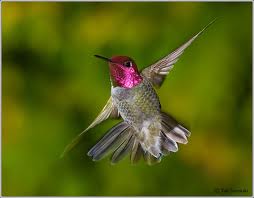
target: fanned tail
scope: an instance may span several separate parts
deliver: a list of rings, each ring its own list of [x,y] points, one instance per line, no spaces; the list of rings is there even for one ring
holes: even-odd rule
[[[87,154],[89,156],[91,156],[94,161],[96,161],[100,160],[105,157],[111,153],[112,153],[111,160],[111,164],[115,164],[125,157],[129,152],[130,154],[130,160],[132,164],[134,164],[138,162],[141,158],[143,156],[145,160],[148,164],[153,164],[154,162],[158,162],[158,159],[157,159],[149,153],[144,151],[138,139],[136,138],[134,129],[129,125],[125,122],[123,121],[116,125],[112,128],[91,148]]]
[[[132,164],[137,163],[143,155],[144,160],[147,164],[152,165],[160,162],[163,155],[167,155],[171,152],[178,152],[178,147],[177,143],[187,144],[188,140],[186,138],[190,136],[190,132],[169,115],[162,112],[161,115],[160,147],[161,153],[157,158],[148,151],[145,151],[142,147],[140,142],[136,136],[133,128],[127,123],[123,121],[119,123],[109,130],[101,139],[97,144],[92,147],[88,153],[88,156],[91,156],[94,161],[99,160],[111,153],[113,153],[111,159],[112,165],[118,162],[122,159],[130,152],[130,160]]]

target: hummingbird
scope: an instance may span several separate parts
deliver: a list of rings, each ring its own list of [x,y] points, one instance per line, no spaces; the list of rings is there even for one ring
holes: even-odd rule
[[[95,120],[66,147],[62,155],[70,151],[81,139],[87,131],[108,118],[114,118],[112,119],[122,118],[122,121],[113,127],[91,148],[87,154],[96,162],[112,152],[111,163],[114,164],[118,162],[130,153],[130,159],[131,163],[136,163],[143,157],[145,162],[150,165],[160,162],[163,156],[167,156],[169,153],[178,151],[178,143],[187,144],[191,133],[187,128],[182,125],[170,115],[162,111],[160,101],[155,89],[160,88],[165,79],[186,48],[212,24],[216,20],[213,20],[199,32],[178,48],[166,56],[140,71],[138,69],[137,65],[133,59],[127,56],[118,55],[109,58],[99,55],[94,56],[107,62],[109,66],[109,70],[111,83],[111,95],[106,104]]]

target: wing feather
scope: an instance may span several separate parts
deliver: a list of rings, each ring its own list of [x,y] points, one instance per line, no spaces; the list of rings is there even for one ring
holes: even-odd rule
[[[212,21],[199,32],[185,43],[178,48],[174,51],[166,56],[155,63],[142,70],[142,75],[146,77],[155,87],[160,87],[162,84],[165,78],[172,69],[174,66],[174,65],[178,60],[180,56],[188,46],[190,46],[193,41],[200,35],[211,25],[217,20],[215,19]]]
[[[67,153],[76,145],[77,145],[82,138],[83,136],[87,131],[110,117],[115,118],[119,117],[119,113],[116,106],[115,106],[113,102],[112,98],[111,96],[102,110],[93,122],[82,132],[75,138],[73,139],[71,143],[66,146],[64,151],[63,152],[61,156],[62,157]]]

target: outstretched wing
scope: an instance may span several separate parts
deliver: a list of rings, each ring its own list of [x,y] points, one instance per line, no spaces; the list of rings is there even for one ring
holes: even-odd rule
[[[142,75],[146,77],[155,87],[160,87],[162,84],[165,78],[174,65],[178,60],[180,56],[188,46],[190,46],[191,43],[212,24],[217,20],[215,19],[206,26],[199,32],[185,43],[174,51],[160,60],[153,64],[142,70]]]
[[[71,143],[67,145],[64,151],[61,156],[62,157],[74,147],[81,139],[85,133],[86,132],[90,129],[92,128],[103,121],[109,118],[109,117],[113,118],[117,118],[120,116],[118,111],[116,107],[113,103],[112,97],[111,96],[102,110],[93,122],[82,132],[75,138],[73,139]]]

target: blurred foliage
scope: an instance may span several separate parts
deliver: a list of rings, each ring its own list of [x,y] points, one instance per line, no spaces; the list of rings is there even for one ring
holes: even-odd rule
[[[59,196],[92,195],[118,196],[141,195],[252,195],[252,74],[252,38],[251,3],[172,2],[148,3],[116,3],[18,2],[2,2],[2,168],[2,194],[8,196],[55,195]],[[110,83],[107,65],[93,57],[94,53],[110,57],[115,54],[127,55],[134,58],[141,69],[170,52],[191,37],[217,16],[220,19],[189,47],[182,56],[158,93],[160,97],[163,110],[171,114],[191,129],[192,135],[187,145],[181,145],[178,152],[164,158],[160,164],[153,166],[148,166],[141,162],[133,167],[127,158],[112,167],[107,158],[98,162],[94,162],[85,154],[106,131],[118,121],[109,120],[89,131],[82,143],[63,159],[58,159],[65,146],[94,119],[106,102],[110,94]],[[215,192],[215,188],[242,188],[249,189],[247,193],[234,192],[222,193]]]

